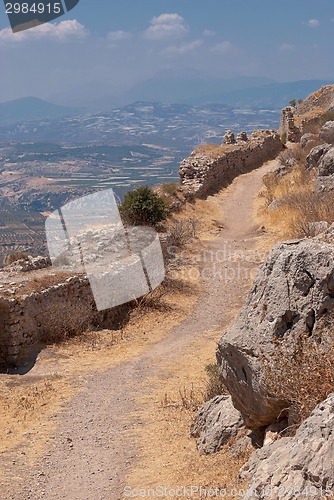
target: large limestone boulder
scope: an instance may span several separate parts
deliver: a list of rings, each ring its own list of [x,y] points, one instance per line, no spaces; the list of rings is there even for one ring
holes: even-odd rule
[[[332,144],[334,144],[334,121],[327,121],[322,127],[320,131],[319,136],[320,140]]]
[[[300,139],[300,143],[302,147],[303,148],[304,148],[309,144],[316,139],[316,138],[315,134],[311,133],[304,133]]]
[[[334,147],[331,147],[321,158],[318,164],[317,174],[316,181],[317,191],[319,192],[332,191],[334,188]]]
[[[269,356],[274,350],[276,340],[285,337],[292,350],[298,336],[306,332],[321,340],[326,345],[326,330],[321,322],[334,312],[334,226],[332,225],[325,234],[312,239],[296,240],[277,245],[271,252],[267,261],[259,270],[245,304],[234,323],[221,338],[217,350],[217,358],[223,380],[232,397],[234,406],[240,411],[247,426],[252,429],[264,427],[284,416],[289,401],[280,400],[267,392],[264,377],[264,367],[263,356]]]
[[[191,436],[197,438],[197,448],[200,454],[211,454],[218,451],[228,442],[230,438],[235,437],[244,424],[239,411],[234,408],[230,395],[221,395],[214,398],[206,403],[199,411],[191,427],[190,432]]]
[[[325,143],[312,148],[306,159],[306,167],[309,169],[317,168],[320,161],[323,157],[332,147],[330,144]]]
[[[333,175],[334,173],[334,147],[332,147],[322,156],[318,165],[318,175],[321,176],[326,176]]]
[[[321,498],[331,496],[330,492],[334,487],[334,392],[324,402],[320,403],[306,420],[302,424],[293,438],[283,438],[253,453],[250,459],[241,470],[241,478],[250,481],[248,489],[244,497],[253,499],[282,498],[286,500],[293,500],[297,498]]]

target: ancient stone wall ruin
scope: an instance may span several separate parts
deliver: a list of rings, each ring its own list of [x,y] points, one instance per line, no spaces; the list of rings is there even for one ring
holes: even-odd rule
[[[326,118],[326,114],[329,112],[332,117],[327,117],[327,120],[331,119],[334,114],[334,85],[328,85],[322,87],[317,91],[312,94],[294,108],[290,107],[283,108],[281,112],[280,129],[281,137],[284,137],[287,141],[294,142],[299,142],[301,136],[307,133],[312,133],[322,126],[324,117]]]
[[[21,296],[0,297],[0,368],[2,372],[14,367],[20,367],[31,362],[43,345],[59,340],[68,335],[81,333],[91,327],[118,328],[127,317],[129,311],[133,304],[129,303],[101,312],[97,312],[88,279],[84,277],[72,277],[63,282],[40,291]]]
[[[280,134],[283,141],[294,142],[298,142],[301,137],[301,130],[296,126],[294,116],[294,112],[292,107],[287,107],[282,109],[281,113],[280,126]]]
[[[180,176],[182,188],[186,196],[203,198],[215,193],[232,182],[238,175],[248,172],[262,165],[263,163],[276,157],[279,152],[283,149],[283,145],[277,132],[273,131],[255,131],[250,137],[248,141],[239,141],[235,144],[222,147],[218,154],[214,148],[212,152],[204,153],[196,151],[183,161],[180,168]]]

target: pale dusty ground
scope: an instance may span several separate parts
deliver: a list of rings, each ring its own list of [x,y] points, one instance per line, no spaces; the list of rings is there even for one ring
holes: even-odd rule
[[[272,161],[255,171],[239,177],[230,187],[215,197],[187,208],[188,215],[202,213],[210,229],[202,234],[202,239],[191,252],[192,262],[175,272],[175,278],[194,286],[167,294],[159,310],[150,310],[145,314],[135,313],[132,321],[120,332],[89,333],[83,339],[64,346],[49,348],[42,352],[36,366],[25,376],[0,379],[0,396],[5,403],[2,408],[0,430],[4,439],[1,444],[1,498],[20,500],[30,499],[115,500],[122,498],[123,486],[140,487],[196,485],[220,486],[233,484],[239,464],[232,461],[227,449],[212,457],[201,457],[197,454],[194,440],[189,438],[189,425],[194,413],[182,404],[180,394],[192,404],[200,400],[205,381],[205,365],[215,362],[215,343],[241,305],[258,266],[266,252],[267,235],[259,228],[253,213],[253,199],[259,190],[262,176],[274,166]],[[14,410],[8,391],[8,384],[16,385]],[[212,218],[217,229],[215,238],[212,231]]]

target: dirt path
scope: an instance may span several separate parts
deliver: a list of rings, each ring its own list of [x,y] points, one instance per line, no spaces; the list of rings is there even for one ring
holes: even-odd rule
[[[83,377],[84,390],[67,404],[64,412],[55,416],[58,430],[51,438],[51,445],[37,466],[29,470],[24,462],[12,464],[16,475],[25,477],[24,487],[18,491],[13,490],[8,499],[23,500],[45,498],[49,500],[116,500],[120,498],[128,472],[135,467],[141,451],[135,434],[140,428],[145,433],[145,425],[138,407],[138,396],[149,396],[154,380],[163,380],[164,374],[163,365],[170,364],[189,348],[194,340],[214,328],[224,329],[242,303],[251,278],[263,257],[253,248],[263,235],[253,220],[253,198],[260,188],[262,176],[274,166],[272,161],[259,169],[240,177],[223,193],[216,196],[221,212],[217,217],[222,227],[218,237],[209,244],[202,256],[202,274],[204,281],[204,290],[190,317],[171,331],[167,338],[153,345],[148,352],[109,370]],[[34,376],[39,371],[37,366],[26,376]]]

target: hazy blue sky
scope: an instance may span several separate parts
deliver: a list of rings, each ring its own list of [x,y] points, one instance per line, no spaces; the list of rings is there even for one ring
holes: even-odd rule
[[[213,78],[227,78],[242,75],[265,76],[282,82],[300,79],[334,79],[334,0],[208,0],[201,2],[197,0],[80,0],[79,5],[68,14],[53,23],[13,35],[10,31],[3,4],[0,5],[0,61],[1,67],[0,90],[0,101],[23,96],[32,95],[69,104],[72,99],[119,93],[156,74],[208,75]]]

